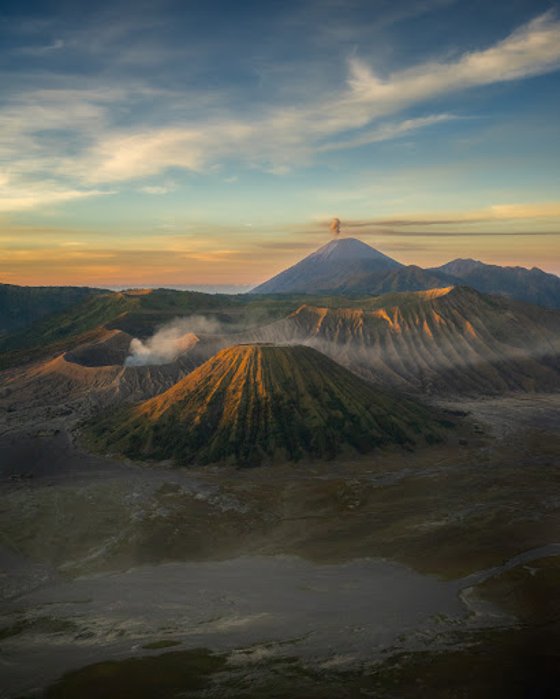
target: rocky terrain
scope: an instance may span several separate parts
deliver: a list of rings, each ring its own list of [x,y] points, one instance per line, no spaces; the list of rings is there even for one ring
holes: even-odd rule
[[[227,297],[164,290],[96,293],[5,334],[0,343],[0,474],[2,491],[0,561],[2,697],[141,697],[290,697],[475,698],[553,696],[559,683],[560,649],[556,599],[560,529],[559,312],[445,284],[431,290],[368,296],[255,295]]]
[[[424,292],[391,294],[379,297],[367,308],[332,308],[305,304],[284,319],[254,332],[253,337],[266,341],[301,342],[317,348],[354,371],[377,383],[427,393],[480,395],[519,390],[548,390],[560,388],[560,313],[483,295],[467,287],[448,287]]]

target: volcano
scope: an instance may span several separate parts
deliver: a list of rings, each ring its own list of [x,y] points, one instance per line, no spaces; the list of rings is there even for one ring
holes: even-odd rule
[[[354,288],[361,278],[367,278],[371,284],[373,278],[381,280],[388,274],[402,268],[402,264],[355,238],[339,238],[328,243],[293,266],[253,289],[251,293],[267,294],[272,293],[314,293],[336,291],[346,288]]]
[[[438,439],[441,425],[424,406],[378,390],[318,351],[309,347],[251,344],[234,346],[221,351],[161,395],[92,423],[91,434],[97,447],[125,454],[131,458],[172,459],[179,465],[216,463],[220,462],[246,466],[279,461],[297,461],[304,457],[324,459],[332,458],[341,453],[365,453],[383,445],[398,444],[409,447],[420,441],[432,442]]]

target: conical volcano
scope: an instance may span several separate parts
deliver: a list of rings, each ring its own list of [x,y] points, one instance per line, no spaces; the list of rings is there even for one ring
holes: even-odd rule
[[[246,466],[275,461],[296,461],[302,458],[331,458],[340,453],[365,453],[377,447],[394,443],[409,446],[422,440],[433,441],[439,431],[439,424],[424,406],[383,393],[316,350],[303,346],[283,346],[252,344],[234,346],[221,351],[171,388],[159,396],[97,422],[92,427],[93,436],[99,445],[135,458],[170,459],[181,465],[223,462]]]
[[[352,238],[340,238],[331,241],[296,264],[255,288],[251,293],[312,293],[336,291],[341,288],[350,288],[359,279],[366,277],[371,280],[372,275],[377,280],[403,267],[400,263],[359,240]]]

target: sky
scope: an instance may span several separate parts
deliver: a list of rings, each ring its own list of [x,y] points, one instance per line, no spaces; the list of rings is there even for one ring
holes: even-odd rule
[[[162,286],[240,288],[260,283],[330,240],[332,217],[341,219],[341,235],[357,237],[404,263],[435,266],[461,256],[497,264],[535,266],[560,275],[560,4],[549,0],[227,0],[44,2],[4,0],[0,8],[0,282],[31,285]]]

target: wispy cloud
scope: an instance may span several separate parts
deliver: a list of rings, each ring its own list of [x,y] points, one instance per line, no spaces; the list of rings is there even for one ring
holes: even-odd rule
[[[409,119],[394,123],[384,124],[373,129],[368,130],[353,138],[325,145],[319,148],[320,151],[326,151],[339,150],[359,147],[373,143],[395,139],[420,129],[457,119],[457,115],[445,114],[438,114],[424,117]]]
[[[458,118],[448,112],[397,119],[396,114],[413,107],[417,109],[442,95],[472,88],[544,74],[560,67],[560,22],[553,13],[545,13],[492,46],[444,61],[426,63],[381,76],[360,58],[352,57],[349,61],[346,83],[333,87],[327,97],[314,95],[307,101],[284,105],[260,103],[250,112],[227,104],[228,94],[217,97],[211,89],[206,97],[214,106],[204,118],[196,113],[197,94],[189,100],[184,93],[160,91],[140,82],[76,88],[47,87],[18,94],[0,110],[0,154],[9,165],[9,172],[20,179],[24,193],[4,192],[0,205],[4,212],[105,193],[99,185],[156,176],[172,167],[202,173],[232,159],[247,167],[283,175],[329,151],[360,147],[402,136]],[[144,193],[164,194],[165,184],[151,183],[143,186]],[[134,106],[140,102],[150,104],[149,115]],[[43,184],[46,171],[52,184]]]
[[[141,192],[152,195],[164,195],[174,191],[176,189],[176,185],[171,182],[167,182],[160,185],[146,185],[141,187],[140,190]]]
[[[351,75],[350,82],[353,93],[358,101],[375,104],[379,110],[393,110],[408,104],[426,100],[443,94],[473,87],[520,79],[541,74],[557,69],[560,63],[560,23],[553,12],[547,12],[515,31],[506,39],[487,49],[465,54],[455,61],[430,63],[397,72],[386,79],[377,76],[371,68],[358,59],[350,60]]]
[[[550,12],[531,22],[494,46],[482,51],[467,53],[455,61],[425,64],[381,78],[357,58],[350,58],[348,84],[325,100],[303,105],[270,108],[251,119],[232,118],[218,119],[205,123],[110,134],[95,145],[84,158],[82,175],[94,182],[112,181],[152,174],[173,166],[198,171],[222,159],[235,157],[268,171],[284,172],[289,168],[309,161],[317,151],[356,146],[388,139],[454,118],[449,114],[432,115],[379,126],[372,131],[362,131],[374,122],[413,105],[420,105],[444,93],[537,75],[560,67],[560,22]]]
[[[41,182],[18,181],[10,179],[7,175],[0,175],[0,213],[28,210],[40,206],[51,206],[65,202],[95,196],[111,194],[111,191],[94,189],[64,188],[58,183],[46,180]]]
[[[368,220],[350,220],[344,221],[344,228],[392,227],[396,228],[419,227],[431,227],[455,225],[464,225],[505,221],[550,219],[558,223],[560,228],[560,202],[543,202],[541,203],[509,204],[500,204],[492,205],[484,209],[462,212],[451,212],[436,214],[412,214],[408,216],[388,217],[377,218]],[[320,223],[325,226],[327,222],[327,218]]]
[[[17,49],[17,53],[24,55],[41,57],[54,51],[58,51],[64,48],[65,43],[62,39],[58,38],[48,44],[36,46],[25,46]]]

